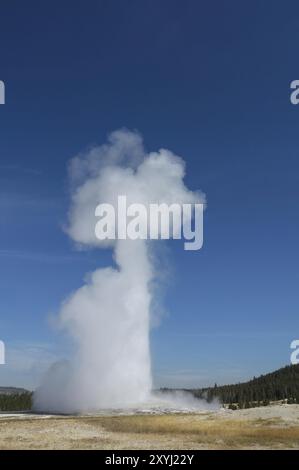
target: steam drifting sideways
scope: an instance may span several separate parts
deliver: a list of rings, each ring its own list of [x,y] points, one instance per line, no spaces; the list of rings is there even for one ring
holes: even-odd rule
[[[151,307],[153,300],[152,283],[155,278],[155,269],[150,254],[151,242],[146,240],[111,239],[99,240],[95,235],[95,209],[99,203],[107,203],[117,206],[118,195],[125,195],[129,204],[140,203],[146,206],[150,204],[189,204],[204,203],[203,193],[189,191],[184,183],[185,168],[183,160],[168,150],[162,149],[157,152],[145,153],[141,137],[138,133],[125,130],[118,130],[110,134],[107,144],[92,149],[72,159],[69,166],[71,193],[71,204],[67,233],[77,244],[89,247],[113,248],[116,267],[95,270],[84,285],[62,303],[59,315],[60,326],[73,338],[76,352],[70,361],[53,365],[35,394],[34,405],[37,410],[61,412],[90,412],[105,408],[136,406],[151,399],[152,384],[149,339]]]

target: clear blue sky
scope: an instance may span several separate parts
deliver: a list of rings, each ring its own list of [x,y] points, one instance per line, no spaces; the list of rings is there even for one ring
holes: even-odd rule
[[[183,157],[187,163],[187,185],[193,189],[201,188],[207,195],[208,207],[205,214],[204,247],[198,252],[185,252],[180,242],[170,242],[166,262],[170,265],[171,277],[164,294],[164,307],[167,313],[160,326],[152,331],[153,368],[157,385],[191,386],[238,381],[275,369],[289,362],[291,340],[299,337],[298,251],[299,229],[298,213],[299,179],[299,107],[289,104],[289,83],[298,78],[299,5],[297,1],[214,1],[140,0],[72,1],[5,0],[0,4],[0,79],[6,83],[6,104],[0,107],[0,338],[6,342],[8,364],[0,367],[0,385],[35,386],[40,374],[49,362],[68,353],[65,339],[54,330],[49,319],[67,294],[80,286],[86,272],[111,263],[111,252],[102,250],[77,253],[62,229],[68,206],[66,166],[68,160],[89,145],[105,141],[107,133],[120,127],[139,130],[143,134],[146,147],[152,151],[165,146]]]

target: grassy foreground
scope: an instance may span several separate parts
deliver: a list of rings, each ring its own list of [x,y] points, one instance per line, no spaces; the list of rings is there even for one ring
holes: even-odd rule
[[[278,417],[249,419],[245,417],[235,419],[233,414],[228,418],[212,413],[200,414],[202,415],[190,414],[114,416],[86,417],[68,417],[0,418],[0,449],[151,449],[256,449],[260,448],[289,449],[299,448],[299,424],[293,422],[289,424]]]

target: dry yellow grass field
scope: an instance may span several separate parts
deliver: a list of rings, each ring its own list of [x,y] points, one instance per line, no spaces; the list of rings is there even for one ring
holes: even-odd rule
[[[299,407],[291,405],[288,409],[281,407],[271,411],[265,409],[240,411],[229,413],[174,414],[162,415],[96,416],[68,417],[18,416],[12,417],[4,416],[0,417],[0,449],[111,449],[115,450],[124,449],[174,449],[178,450],[187,449],[299,449]]]

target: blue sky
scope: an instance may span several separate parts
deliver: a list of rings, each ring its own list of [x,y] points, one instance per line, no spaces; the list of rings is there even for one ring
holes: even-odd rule
[[[86,272],[111,263],[111,251],[77,252],[63,230],[69,203],[66,170],[68,160],[89,145],[103,143],[108,133],[123,126],[140,131],[149,150],[165,147],[184,157],[187,164],[187,186],[206,192],[208,204],[204,222],[204,248],[198,252],[185,252],[181,242],[171,242],[164,257],[171,274],[164,291],[163,305],[166,313],[159,327],[152,331],[153,370],[157,385],[191,386],[238,381],[275,369],[289,362],[291,341],[299,336],[298,253],[299,228],[298,217],[299,176],[298,149],[299,106],[291,106],[289,84],[299,77],[296,47],[299,33],[299,2],[234,1],[121,0],[74,2],[62,1],[1,1],[0,60],[0,79],[6,83],[6,104],[0,108],[0,337],[7,345],[7,365],[0,367],[0,385],[21,385],[34,387],[47,364],[68,353],[68,342],[55,329],[49,319],[58,309],[63,298],[81,285]]]

